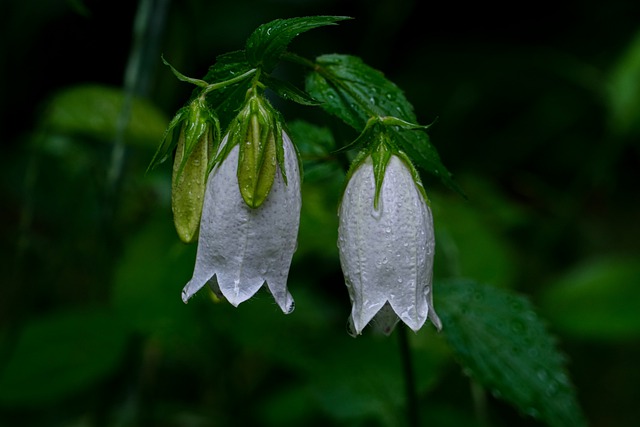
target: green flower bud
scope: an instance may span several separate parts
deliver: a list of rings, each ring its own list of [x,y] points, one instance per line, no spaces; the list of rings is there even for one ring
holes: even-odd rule
[[[191,243],[197,238],[202,209],[208,171],[209,160],[214,154],[214,146],[219,134],[218,129],[218,121],[214,114],[204,103],[202,99],[198,98],[189,105],[184,113],[184,119],[179,134],[174,161],[172,181],[172,207],[175,228],[181,240],[186,243]]]
[[[252,208],[258,208],[266,199],[272,187],[278,164],[286,184],[286,173],[283,164],[283,150],[282,129],[278,115],[262,96],[254,92],[236,118],[230,125],[228,143],[223,152],[223,158],[235,145],[239,145],[239,152],[237,173],[239,189],[245,203]]]

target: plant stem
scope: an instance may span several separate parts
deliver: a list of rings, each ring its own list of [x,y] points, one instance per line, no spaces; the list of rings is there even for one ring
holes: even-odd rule
[[[406,406],[408,427],[419,427],[419,415],[417,401],[417,394],[414,373],[411,351],[409,345],[408,328],[403,323],[399,329],[399,338],[401,362],[403,366],[403,372],[405,380]]]
[[[476,420],[480,426],[488,426],[487,408],[486,393],[484,388],[479,383],[472,379],[470,381],[470,386]]]
[[[216,90],[232,84],[236,83],[245,79],[252,75],[257,73],[258,69],[254,68],[242,74],[231,79],[216,83],[208,85],[203,91],[201,97],[207,94],[213,90]],[[260,82],[256,82],[257,85]]]
[[[166,16],[168,10],[169,0],[140,0],[134,23],[132,45],[125,71],[123,88],[124,96],[124,102],[116,126],[116,134],[112,150],[110,163],[107,175],[107,193],[108,203],[112,203],[120,181],[125,157],[125,132],[129,122],[134,97],[147,95],[150,89],[151,76],[159,49],[160,36],[163,29]],[[109,207],[113,211],[113,206]]]

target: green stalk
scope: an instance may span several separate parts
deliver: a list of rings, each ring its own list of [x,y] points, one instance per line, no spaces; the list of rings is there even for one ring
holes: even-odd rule
[[[403,373],[405,382],[406,406],[407,425],[410,427],[418,427],[420,423],[417,399],[417,392],[416,388],[412,357],[409,345],[408,328],[406,325],[402,324],[399,328],[399,340],[401,361],[403,369]]]

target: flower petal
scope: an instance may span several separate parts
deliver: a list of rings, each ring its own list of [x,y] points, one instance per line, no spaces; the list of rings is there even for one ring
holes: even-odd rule
[[[343,270],[353,304],[352,315],[353,328],[357,335],[388,302],[397,316],[412,329],[417,331],[423,325],[432,309],[430,290],[434,248],[433,226],[431,213],[415,183],[411,172],[403,160],[396,156],[392,156],[386,168],[377,210],[373,207],[375,187],[372,161],[369,157],[355,170],[345,191],[340,210],[339,248]],[[380,317],[384,322],[383,329],[393,328],[396,319],[385,314]]]
[[[277,173],[270,194],[262,205],[255,209],[248,207],[240,194],[237,175],[239,147],[235,146],[224,161],[210,173],[204,202],[196,264],[193,277],[183,290],[183,302],[187,300],[215,275],[220,292],[234,307],[252,297],[266,281],[269,288],[280,308],[286,313],[293,310],[293,299],[285,286],[293,254],[295,250],[301,206],[300,177],[296,152],[288,136],[283,133],[285,160],[289,184],[285,184],[281,173]]]

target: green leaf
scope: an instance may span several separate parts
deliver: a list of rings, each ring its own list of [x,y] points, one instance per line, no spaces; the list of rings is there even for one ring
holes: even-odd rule
[[[359,132],[363,130],[371,117],[380,116],[393,116],[410,123],[418,123],[412,106],[399,88],[379,71],[368,66],[360,58],[348,55],[330,54],[316,58],[316,66],[313,72],[309,74],[306,80],[306,89],[314,98],[323,103],[322,108],[329,113],[336,116]],[[427,133],[420,131],[412,131],[391,127],[390,132],[394,141],[411,159],[419,167],[439,177],[444,184],[458,192],[462,192],[442,162],[436,149],[430,142]]]
[[[635,339],[640,338],[640,265],[637,258],[605,258],[587,262],[574,268],[552,284],[542,296],[541,305],[556,327],[562,332],[583,338],[602,340]]]
[[[270,76],[263,76],[262,81],[265,85],[276,93],[276,94],[284,99],[290,100],[302,105],[315,106],[322,104],[305,92],[286,81],[281,80]]]
[[[246,57],[249,63],[255,67],[260,67],[269,74],[277,64],[281,56],[286,50],[291,41],[301,33],[321,26],[334,25],[336,22],[351,18],[342,16],[312,16],[310,17],[300,17],[288,19],[277,19],[259,27],[251,34],[246,43]]]
[[[117,368],[123,356],[128,335],[126,330],[108,310],[95,308],[93,311],[59,311],[28,323],[21,332],[17,343],[7,363],[0,373],[0,403],[6,405],[35,406],[46,402],[55,401],[85,389],[102,379]]]
[[[554,340],[546,330],[540,318],[535,314],[529,301],[522,296],[500,289],[482,285],[469,280],[452,280],[436,284],[437,307],[443,324],[443,331],[457,358],[469,374],[478,382],[488,388],[497,396],[507,401],[526,413],[542,420],[552,427],[577,427],[586,425],[566,371],[565,359],[556,347]]]
[[[125,100],[125,93],[120,89],[97,85],[79,85],[64,90],[55,95],[48,103],[43,120],[43,124],[46,130],[66,134],[87,136],[100,141],[112,142],[115,138],[119,119]],[[129,121],[126,126],[124,136],[125,142],[139,146],[154,148],[162,138],[168,122],[167,117],[151,103],[143,99],[135,98],[132,103]]]
[[[409,122],[417,122],[412,106],[407,100],[402,91],[379,71],[368,66],[359,58],[354,56],[337,54],[321,55],[316,60],[316,67],[312,73],[308,75],[306,82],[307,91],[315,98],[324,103],[323,108],[328,112],[335,115],[358,131],[362,131],[369,119],[374,116],[394,116]]]

